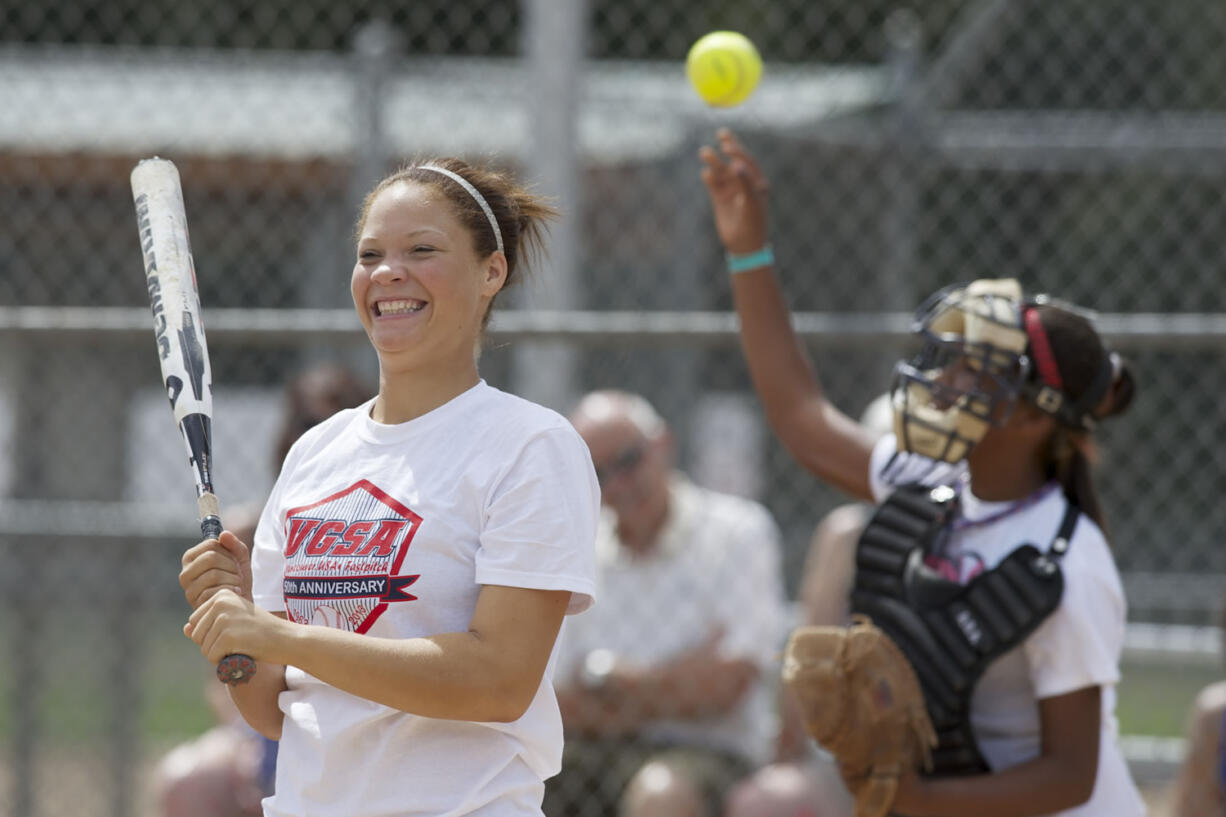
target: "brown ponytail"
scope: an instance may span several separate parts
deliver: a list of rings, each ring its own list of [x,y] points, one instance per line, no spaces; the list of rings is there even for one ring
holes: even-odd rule
[[[1050,439],[1048,454],[1049,475],[1060,483],[1066,498],[1094,521],[1106,535],[1107,529],[1100,500],[1093,477],[1093,466],[1096,459],[1092,431],[1098,421],[1123,413],[1131,404],[1137,387],[1129,362],[1107,350],[1094,327],[1084,315],[1052,304],[1036,307],[1059,374],[1061,392],[1070,405],[1084,407],[1080,422],[1072,423],[1065,417]]]
[[[1100,501],[1092,473],[1096,452],[1089,433],[1060,426],[1051,436],[1048,456],[1049,476],[1059,482],[1067,499],[1093,520],[1107,536],[1107,529]]]

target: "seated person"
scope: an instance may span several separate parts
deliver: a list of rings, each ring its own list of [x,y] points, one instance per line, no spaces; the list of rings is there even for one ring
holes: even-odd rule
[[[785,630],[779,529],[765,508],[756,502],[703,489],[675,470],[673,440],[665,423],[643,397],[620,392],[602,391],[583,397],[570,418],[590,449],[600,483],[605,514],[597,538],[597,578],[601,602],[583,616],[565,622],[556,682],[566,735],[562,773],[547,782],[544,812],[551,817],[719,817],[726,787],[769,759],[774,728],[772,697]]]
[[[154,772],[155,812],[159,817],[258,817],[263,814],[261,799],[271,792],[272,776],[270,764],[275,764],[276,743],[268,740],[250,728],[240,716],[224,686],[217,679],[213,668],[209,665],[204,683],[204,697],[215,717],[216,725],[201,735],[175,747],[160,760]],[[230,529],[249,537],[253,533],[260,509],[256,504],[231,507],[225,513],[225,520]]]
[[[1189,712],[1185,755],[1173,787],[1171,801],[1171,817],[1222,817],[1226,812],[1226,681],[1218,681],[1208,685],[1199,692]],[[1226,608],[1218,623],[1226,633]]]
[[[726,817],[851,817],[853,803],[829,756],[808,736],[795,703],[781,685],[779,689],[780,719],[773,762],[737,784],[727,798]],[[849,623],[850,592],[854,573],[854,550],[872,509],[867,503],[851,502],[834,507],[816,524],[803,565],[796,616],[796,625],[844,625]],[[892,429],[893,415],[888,392],[875,397],[860,415],[860,423],[878,437]]]

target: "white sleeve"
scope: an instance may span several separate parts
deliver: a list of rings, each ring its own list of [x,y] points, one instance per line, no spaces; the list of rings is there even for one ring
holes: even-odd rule
[[[874,502],[879,503],[885,500],[898,486],[915,483],[932,486],[943,485],[952,485],[965,470],[965,463],[951,464],[937,461],[924,456],[899,450],[896,436],[892,433],[887,433],[878,440],[871,453],[869,467],[869,482]]]
[[[897,439],[893,433],[887,433],[880,438],[873,447],[870,457],[869,468],[869,484],[874,503],[880,503],[892,493],[897,483],[886,480],[886,471],[891,462],[898,456]]]
[[[595,598],[595,538],[600,495],[588,447],[571,427],[557,426],[536,435],[527,442],[495,486],[486,505],[476,562],[476,579],[479,584],[572,591],[568,613],[578,613],[590,607]]]
[[[274,612],[286,611],[283,589],[285,540],[284,520],[279,518],[280,488],[287,477],[289,462],[284,466],[263,509],[255,531],[252,546],[253,602],[260,608]]]
[[[781,563],[782,544],[779,528],[765,507],[755,503],[749,505],[750,511],[740,515],[742,522],[737,531],[729,534],[727,558],[721,561],[727,599],[723,605],[725,634],[721,644],[721,653],[728,657],[745,657],[764,668],[777,661],[788,623]]]
[[[1111,685],[1120,681],[1119,661],[1123,644],[1126,619],[1126,607],[1121,584],[1107,544],[1092,521],[1084,516],[1063,560],[1064,588],[1060,605],[1024,643],[1036,696],[1040,699],[1061,695],[1091,686]]]
[[[257,607],[274,612],[286,612],[283,588],[285,565],[285,520],[281,513],[284,486],[293,483],[293,471],[300,462],[309,440],[316,439],[318,426],[304,433],[295,441],[286,455],[279,473],[262,511],[252,542],[253,601]]]

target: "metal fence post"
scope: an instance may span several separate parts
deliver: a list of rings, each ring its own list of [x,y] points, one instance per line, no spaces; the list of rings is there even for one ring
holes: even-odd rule
[[[580,241],[578,231],[582,218],[578,125],[587,34],[588,0],[524,0],[522,8],[524,16],[523,47],[527,64],[525,93],[529,122],[525,162],[528,177],[544,195],[551,197],[562,215],[550,230],[549,254],[538,271],[542,286],[518,294],[521,306],[530,300],[539,309],[562,310],[578,307],[581,294],[577,280]],[[518,394],[564,412],[576,395],[576,351],[554,341],[520,342],[512,358],[513,381]]]

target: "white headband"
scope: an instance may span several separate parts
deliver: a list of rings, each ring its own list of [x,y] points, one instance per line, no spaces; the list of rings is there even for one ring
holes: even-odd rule
[[[458,174],[445,168],[430,164],[417,165],[418,168],[437,172],[451,179],[461,186],[476,202],[484,213],[488,220],[495,237],[498,252],[504,252],[502,235],[496,219],[488,203],[478,190],[469,182]]]

